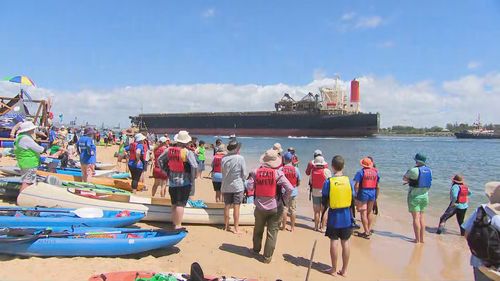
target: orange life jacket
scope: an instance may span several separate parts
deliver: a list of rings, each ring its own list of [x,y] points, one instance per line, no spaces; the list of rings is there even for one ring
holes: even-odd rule
[[[171,172],[180,173],[181,173],[185,171],[184,167],[184,163],[182,159],[181,158],[181,147],[169,147],[167,151],[168,155],[168,167]]]
[[[284,165],[282,168],[282,170],[285,176],[289,181],[292,185],[293,187],[297,187],[297,176],[296,169],[294,166],[288,165]]]
[[[378,177],[378,173],[377,169],[373,168],[363,168],[363,176],[360,183],[360,187],[366,189],[374,189],[377,187]]]
[[[326,177],[324,171],[327,168],[324,166],[318,166],[314,165],[311,172],[311,184],[312,188],[317,189],[322,189],[323,187],[324,181],[325,183]]]
[[[277,189],[276,172],[274,169],[266,167],[261,167],[256,170],[255,181],[255,196],[260,197],[275,197],[277,193]]]
[[[457,203],[467,203],[468,199],[468,197],[469,191],[468,186],[464,185],[466,184],[463,184],[459,185],[459,187],[460,189],[458,195],[456,204]]]
[[[222,157],[225,155],[217,153],[219,154],[215,154],[213,160],[213,172],[216,173],[221,173],[221,163]]]

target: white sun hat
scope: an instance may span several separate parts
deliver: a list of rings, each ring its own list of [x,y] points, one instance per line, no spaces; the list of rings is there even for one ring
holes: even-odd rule
[[[21,124],[17,132],[19,133],[23,133],[31,131],[36,129],[37,127],[33,124],[34,123],[30,121],[26,121],[22,123]]]
[[[178,143],[182,143],[185,144],[189,143],[192,139],[188,132],[184,130],[180,130],[179,133],[174,136],[174,141]]]

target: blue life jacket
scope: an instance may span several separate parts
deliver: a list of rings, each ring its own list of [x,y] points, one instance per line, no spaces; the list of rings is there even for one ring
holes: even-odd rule
[[[409,183],[410,186],[416,188],[430,188],[432,183],[432,172],[430,168],[426,166],[420,166],[419,168],[418,166],[419,172],[418,179],[416,180],[410,180]]]

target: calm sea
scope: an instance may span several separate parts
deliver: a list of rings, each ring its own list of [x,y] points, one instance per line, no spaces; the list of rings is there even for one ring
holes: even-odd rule
[[[405,201],[408,186],[402,186],[402,177],[405,172],[414,165],[413,157],[417,152],[424,153],[428,158],[428,165],[433,169],[433,184],[431,190],[431,211],[440,213],[449,202],[449,191],[452,176],[456,173],[462,174],[472,193],[471,199],[472,207],[487,200],[484,194],[484,184],[489,181],[500,180],[500,140],[467,140],[444,137],[390,137],[380,136],[369,138],[294,138],[238,137],[238,141],[242,142],[241,154],[245,157],[248,167],[253,168],[257,167],[260,155],[267,149],[271,148],[274,143],[279,142],[284,149],[293,146],[301,162],[299,167],[303,175],[308,161],[312,159],[314,150],[321,149],[326,160],[329,164],[334,155],[342,155],[346,161],[345,174],[352,177],[360,167],[359,162],[361,158],[369,155],[373,157],[381,175],[381,192],[395,200]],[[214,144],[216,137],[211,136],[199,136],[198,138]],[[227,137],[223,138],[224,143],[228,141]]]

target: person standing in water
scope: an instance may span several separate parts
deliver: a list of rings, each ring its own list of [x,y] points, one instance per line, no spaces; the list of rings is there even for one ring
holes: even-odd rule
[[[468,206],[469,197],[471,193],[468,187],[464,182],[462,176],[457,174],[452,179],[452,185],[450,191],[450,203],[448,207],[440,218],[440,220],[436,234],[441,234],[444,229],[446,221],[453,216],[456,215],[457,220],[460,230],[461,236],[465,236],[465,231],[461,225],[463,224],[466,212],[467,212]]]
[[[432,183],[432,172],[430,168],[426,166],[426,156],[420,153],[417,153],[414,158],[416,166],[407,171],[403,177],[404,183],[409,185],[407,200],[408,208],[409,212],[412,214],[414,234],[415,234],[415,243],[424,243],[425,223],[424,216],[424,212],[428,205],[429,201],[428,193]]]

